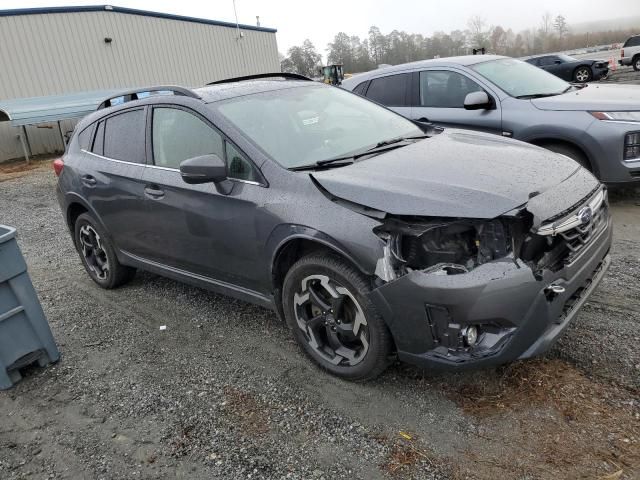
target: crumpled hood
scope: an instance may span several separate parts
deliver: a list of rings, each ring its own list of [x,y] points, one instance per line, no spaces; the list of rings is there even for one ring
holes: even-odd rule
[[[565,94],[531,100],[532,104],[537,108],[541,110],[566,111],[605,111],[609,110],[628,111],[640,110],[640,85],[621,85],[589,84],[585,87]]]
[[[576,204],[598,185],[598,181],[571,159],[528,144],[488,134],[456,130],[446,130],[441,134],[344,167],[315,172],[311,175],[323,188],[335,197],[395,215],[480,218],[494,218],[526,203],[530,198],[537,197],[538,212],[533,212],[537,218],[546,218]],[[551,204],[544,201],[544,196],[549,196]]]

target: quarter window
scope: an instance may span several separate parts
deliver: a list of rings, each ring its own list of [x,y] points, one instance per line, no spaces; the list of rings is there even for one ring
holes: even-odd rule
[[[104,133],[104,126],[105,122],[101,121],[98,125],[96,133],[91,150],[94,153],[98,155],[103,155]]]
[[[469,93],[483,90],[479,85],[465,76],[459,73],[451,71],[422,71],[420,74],[420,105],[424,107],[449,108],[464,108],[464,100]]]
[[[633,47],[640,46],[640,36],[636,36],[634,37],[630,37],[625,43],[623,47],[623,48],[628,47]]]
[[[407,106],[407,93],[410,83],[410,74],[400,74],[377,78],[372,80],[366,94],[367,98],[387,106]]]
[[[353,90],[353,92],[359,95],[364,95],[364,92],[368,83],[369,82],[365,81],[356,86]]]
[[[165,167],[178,169],[182,161],[191,158],[211,154],[224,158],[223,140],[220,134],[196,116],[185,111],[173,108],[155,108],[153,112],[153,127],[152,136],[154,161],[156,165]]]
[[[145,120],[144,109],[137,109],[124,112],[105,119],[104,134],[104,157],[136,163],[145,163]]]
[[[88,150],[90,145],[91,139],[92,134],[94,129],[94,125],[92,124],[86,128],[78,134],[78,145],[81,150]]]
[[[235,146],[228,142],[226,142],[226,157],[228,173],[229,178],[237,179],[256,182],[259,181],[255,170],[250,162],[239,152]]]

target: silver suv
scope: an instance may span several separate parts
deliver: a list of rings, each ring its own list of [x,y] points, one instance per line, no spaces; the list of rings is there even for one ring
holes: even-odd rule
[[[629,38],[625,43],[622,48],[621,53],[621,59],[619,60],[619,64],[625,66],[633,66],[634,70],[639,71],[640,69],[640,35],[636,35]]]
[[[426,122],[445,127],[462,128],[487,132],[528,142],[568,156],[592,171],[602,181],[609,184],[640,181],[640,86],[632,85],[586,84],[579,85],[571,84],[545,71],[525,62],[507,57],[488,55],[476,55],[420,61],[376,70],[354,76],[342,82],[342,87],[364,96],[418,122]]]

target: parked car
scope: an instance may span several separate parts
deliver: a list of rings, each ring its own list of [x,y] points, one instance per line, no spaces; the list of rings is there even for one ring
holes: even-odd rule
[[[584,83],[605,78],[609,72],[609,62],[601,60],[577,59],[567,55],[559,54],[553,55],[545,55],[523,58],[523,60],[569,82],[573,82]]]
[[[568,156],[592,171],[602,181],[610,184],[640,181],[640,86],[599,84],[573,85],[525,62],[507,57],[486,55],[482,56],[468,56],[421,61],[363,73],[343,82],[342,87],[388,107],[415,121],[430,122],[441,126],[458,127],[488,132],[529,142]]]
[[[385,108],[343,90],[285,74],[286,80],[249,77],[193,90],[171,87],[153,89],[175,95],[122,94],[125,103],[100,109],[79,122],[64,158],[56,162],[59,202],[86,272],[101,288],[114,288],[128,281],[139,268],[275,309],[291,328],[295,339],[315,362],[332,373],[348,379],[368,379],[382,372],[393,357],[425,367],[456,369],[499,364],[541,353],[558,337],[599,282],[608,266],[612,232],[606,190],[592,175],[569,158],[520,142],[481,133],[421,127]]]
[[[633,66],[634,70],[640,71],[640,35],[634,35],[628,39],[624,44],[621,50],[621,57],[618,61],[620,65],[625,66]]]

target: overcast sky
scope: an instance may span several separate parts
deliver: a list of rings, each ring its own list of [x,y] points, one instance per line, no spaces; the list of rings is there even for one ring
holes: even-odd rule
[[[310,39],[324,57],[327,43],[331,41],[335,33],[343,31],[351,35],[366,37],[370,25],[377,25],[385,34],[394,29],[429,35],[436,31],[448,31],[466,28],[468,18],[474,15],[481,15],[491,24],[519,30],[538,25],[543,12],[565,15],[569,25],[601,19],[608,19],[640,14],[640,0],[536,0],[532,1],[510,0],[290,0],[236,0],[239,23],[254,24],[258,14],[262,25],[278,29],[277,38],[279,51],[285,54],[289,47],[301,44],[306,37]],[[120,0],[113,5],[234,22],[233,0]],[[67,5],[91,5],[91,0],[79,1],[67,0],[0,0],[1,9]]]

